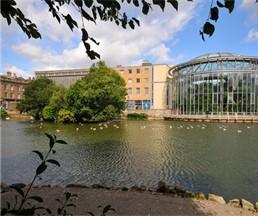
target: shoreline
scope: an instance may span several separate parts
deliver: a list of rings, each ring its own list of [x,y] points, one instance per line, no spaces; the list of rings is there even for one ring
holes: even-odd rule
[[[109,187],[99,184],[94,184],[90,186],[82,184],[69,184],[64,186],[56,185],[36,185],[32,187],[31,194],[34,195],[40,196],[46,200],[46,204],[52,209],[56,209],[56,204],[49,202],[51,199],[55,198],[61,199],[66,191],[79,196],[76,200],[77,209],[74,209],[75,215],[80,215],[86,212],[85,205],[90,209],[87,209],[95,213],[100,210],[96,207],[99,205],[110,205],[115,208],[116,212],[110,214],[121,215],[136,215],[134,214],[143,215],[166,215],[204,215],[229,216],[248,215],[258,216],[258,201],[254,204],[244,199],[233,199],[226,202],[222,196],[211,194],[209,194],[207,198],[202,192],[192,193],[178,186],[171,186],[162,181],[160,181],[157,188],[148,188],[144,186],[134,186],[130,188],[124,187]],[[3,207],[6,201],[12,202],[12,198],[14,195],[14,190],[3,183],[1,185],[1,203]],[[155,206],[152,205],[156,202]]]

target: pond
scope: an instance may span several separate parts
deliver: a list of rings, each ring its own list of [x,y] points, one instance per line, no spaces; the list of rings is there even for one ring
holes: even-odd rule
[[[38,163],[37,155],[31,152],[33,150],[48,151],[48,140],[43,132],[56,134],[58,138],[66,140],[69,144],[56,146],[57,153],[51,156],[60,162],[61,168],[50,166],[42,176],[42,180],[36,183],[41,184],[59,184],[80,183],[89,185],[98,183],[110,186],[123,186],[144,185],[150,187],[156,187],[159,180],[163,180],[170,184],[178,184],[192,191],[201,191],[207,193],[213,193],[222,195],[227,199],[242,197],[256,202],[258,198],[258,124],[233,124],[211,123],[168,121],[125,121],[110,122],[107,126],[95,124],[80,125],[74,124],[66,125],[50,123],[46,123],[41,127],[39,122],[1,121],[1,163],[2,181],[9,184],[20,182],[29,183]]]

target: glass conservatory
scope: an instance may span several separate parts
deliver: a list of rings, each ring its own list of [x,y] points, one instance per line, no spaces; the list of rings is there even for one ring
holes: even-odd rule
[[[198,57],[188,62],[172,67],[169,72],[168,91],[168,106],[175,114],[184,115],[202,115],[206,114],[223,115],[258,115],[258,57],[241,56],[229,53],[214,53]]]

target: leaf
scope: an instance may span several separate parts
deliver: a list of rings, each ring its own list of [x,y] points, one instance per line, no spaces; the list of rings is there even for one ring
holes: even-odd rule
[[[205,41],[204,34],[201,30],[200,32],[199,32],[201,36],[203,41]]]
[[[234,9],[235,0],[224,0],[224,4],[225,6],[229,11],[230,14]]]
[[[44,161],[43,163],[41,163],[38,167],[36,171],[37,176],[38,175],[42,173],[46,170],[47,166]]]
[[[27,198],[29,201],[29,199],[34,200],[41,203],[42,201],[43,203],[43,199],[41,197],[37,196],[32,196]]]
[[[128,24],[129,24],[129,25],[133,30],[135,27],[134,23],[131,19]]]
[[[95,20],[83,9],[80,11],[82,12],[82,16],[86,19],[90,21],[95,22]]]
[[[147,15],[149,11],[149,4],[144,0],[143,0],[143,4],[142,13],[145,15]]]
[[[60,163],[57,161],[53,159],[50,159],[46,161],[53,164],[54,164],[60,167]]]
[[[216,22],[218,20],[219,16],[219,11],[217,7],[214,7],[210,9],[210,19],[215,21]]]
[[[56,140],[56,143],[63,144],[67,144],[67,142],[63,140]]]
[[[220,1],[217,1],[217,6],[221,8],[225,7],[224,6]]]
[[[101,42],[97,42],[94,38],[90,37],[89,39],[95,43],[97,45],[101,44],[99,43]]]
[[[177,10],[178,10],[178,1],[176,0],[166,0],[170,3],[171,3],[172,6]]]
[[[9,187],[15,190],[15,191],[19,193],[22,197],[24,197],[24,193],[21,188],[13,185],[12,185]]]
[[[103,211],[103,215],[104,215],[108,212],[110,211],[114,211],[116,210],[112,208],[111,205],[108,205],[104,207]]]
[[[69,192],[65,192],[65,196],[66,200],[69,200],[70,196],[71,198],[71,193]]]
[[[81,8],[83,3],[82,0],[74,0],[75,4],[80,8]]]
[[[165,0],[153,0],[153,4],[156,5],[154,4],[161,6],[159,7],[163,10],[161,11],[164,11],[165,5]]]
[[[36,150],[33,150],[35,151],[31,151],[37,154],[40,158],[42,160],[43,160],[43,156],[42,153]]]
[[[49,208],[44,209],[51,215],[52,212],[51,211]]]
[[[133,4],[137,7],[139,7],[139,1],[137,0],[133,0]]]
[[[73,30],[74,26],[78,27],[77,22],[74,20],[72,18],[70,14],[66,14],[68,15],[63,15],[63,16],[65,19],[67,24],[70,28],[73,32]],[[83,9],[82,10],[83,12]]]
[[[89,8],[92,6],[93,2],[93,0],[84,0],[84,4]]]
[[[88,211],[87,213],[92,216],[95,216],[94,213]]]
[[[206,22],[203,27],[203,32],[208,35],[211,36],[212,36],[215,30],[215,29],[214,25],[209,22]]]
[[[87,41],[88,39],[88,35],[87,31],[83,28],[81,29],[82,33],[82,41]]]
[[[76,205],[72,203],[65,205],[68,207],[76,207]]]
[[[136,25],[140,26],[140,21],[138,19],[134,18],[131,19],[133,20],[138,24]]]
[[[49,139],[49,145],[51,149],[53,147],[55,142],[53,136],[49,135],[51,134],[46,133],[45,134]]]

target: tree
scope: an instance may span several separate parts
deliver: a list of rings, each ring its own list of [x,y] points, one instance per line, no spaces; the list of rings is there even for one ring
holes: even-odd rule
[[[167,4],[171,5],[176,11],[178,8],[179,0],[126,0],[83,0],[42,0],[47,4],[49,11],[59,23],[65,22],[72,32],[74,28],[79,28],[77,20],[69,14],[62,13],[62,9],[66,7],[74,8],[77,12],[82,21],[82,29],[81,27],[82,40],[84,44],[87,55],[92,59],[100,58],[100,55],[92,49],[90,43],[92,42],[98,45],[99,44],[94,38],[89,35],[84,23],[84,20],[95,23],[99,20],[107,22],[113,22],[125,29],[129,26],[132,30],[136,26],[140,26],[140,21],[134,17],[129,17],[126,12],[122,12],[121,5],[128,4],[136,8],[141,8],[141,10],[144,15],[148,15],[154,5],[158,5],[163,12]],[[14,21],[18,24],[23,31],[27,34],[28,38],[33,38],[37,39],[42,37],[37,28],[36,24],[26,17],[20,9],[16,5],[16,0],[1,0],[1,15],[6,20],[9,26]],[[200,31],[200,35],[204,41],[206,36],[212,36],[215,30],[214,22],[216,22],[219,18],[219,13],[220,9],[225,8],[231,13],[234,9],[235,5],[235,0],[220,0],[216,1],[210,0],[211,4],[207,19]],[[252,0],[254,1],[258,2],[258,0]],[[194,0],[188,0],[189,2]]]
[[[109,68],[103,63],[98,63],[97,65],[93,65],[90,69],[89,73],[82,79],[78,81],[68,90],[66,98],[67,106],[69,107],[70,111],[74,113],[75,117],[78,122],[97,122],[111,120],[121,112],[121,110],[125,109],[125,98],[126,94],[125,83],[124,79],[115,71]]]
[[[35,119],[40,119],[42,116],[42,112],[45,106],[48,104],[51,97],[56,88],[54,82],[46,78],[42,77],[41,77],[34,80],[29,84],[26,87],[24,93],[24,97],[18,105],[17,108],[20,112],[27,112],[32,115]]]

